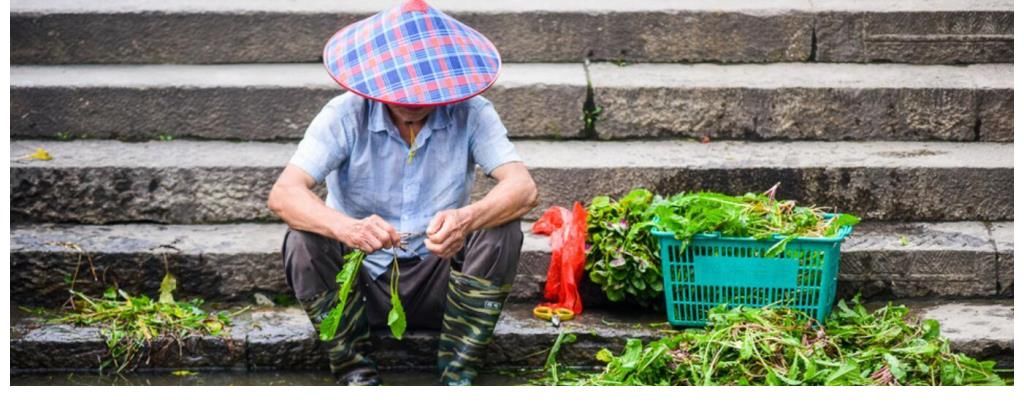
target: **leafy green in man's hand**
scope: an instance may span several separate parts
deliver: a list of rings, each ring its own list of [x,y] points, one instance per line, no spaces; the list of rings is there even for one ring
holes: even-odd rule
[[[319,336],[322,341],[328,341],[334,337],[340,324],[344,308],[347,304],[360,269],[366,254],[359,250],[353,250],[345,256],[342,268],[336,276],[336,281],[339,285],[338,298],[335,306],[321,322],[319,328]]]

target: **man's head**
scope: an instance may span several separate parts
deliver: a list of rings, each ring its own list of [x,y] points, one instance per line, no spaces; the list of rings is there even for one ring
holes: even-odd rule
[[[385,103],[391,113],[393,118],[395,118],[399,121],[410,123],[418,123],[425,119],[431,113],[435,110],[435,107],[403,107],[398,105]]]
[[[340,29],[325,45],[323,52],[324,65],[333,79],[342,87],[363,97],[385,103],[406,106],[437,106],[463,101],[482,93],[496,82],[501,65],[500,55],[490,40],[474,29],[420,0],[408,0]],[[393,108],[398,114],[412,119],[426,117],[431,111],[401,111]]]

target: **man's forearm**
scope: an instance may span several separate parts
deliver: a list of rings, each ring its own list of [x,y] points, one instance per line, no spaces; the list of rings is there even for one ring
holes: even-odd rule
[[[299,187],[276,187],[271,191],[270,207],[279,217],[293,229],[313,232],[334,239],[338,239],[338,226],[354,221],[342,213],[329,207],[312,191],[307,188]]]
[[[522,217],[537,205],[537,190],[531,178],[501,181],[481,200],[460,209],[470,220],[470,231],[494,227]]]

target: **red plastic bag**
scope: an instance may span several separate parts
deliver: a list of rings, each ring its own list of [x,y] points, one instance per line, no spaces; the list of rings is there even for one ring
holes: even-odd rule
[[[544,290],[544,299],[550,302],[542,304],[554,308],[563,308],[571,310],[578,315],[583,309],[578,287],[583,275],[586,258],[585,246],[586,242],[586,211],[579,202],[575,202],[572,211],[559,206],[551,206],[533,226],[532,230],[535,234],[550,235],[550,243],[552,254]]]

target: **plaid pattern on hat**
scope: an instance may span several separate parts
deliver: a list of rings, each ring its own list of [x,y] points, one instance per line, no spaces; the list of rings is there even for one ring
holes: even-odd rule
[[[408,106],[432,106],[452,103],[467,99],[483,92],[496,81],[501,64],[500,55],[492,43],[477,31],[419,0],[411,0],[343,28],[330,38],[324,49],[323,58],[329,74],[344,88],[364,97],[387,103]]]

